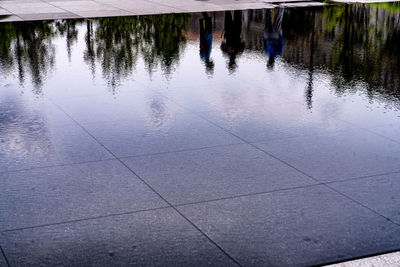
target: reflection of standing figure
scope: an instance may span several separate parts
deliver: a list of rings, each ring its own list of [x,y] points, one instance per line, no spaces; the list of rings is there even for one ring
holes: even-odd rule
[[[203,12],[203,18],[199,20],[200,28],[200,56],[201,60],[205,63],[207,72],[212,73],[214,68],[214,63],[211,59],[210,61],[210,56],[212,48],[213,35],[212,30],[212,21],[211,19],[206,12]]]
[[[283,54],[284,42],[282,31],[282,22],[284,11],[284,7],[279,7],[277,17],[272,25],[272,10],[268,9],[266,12],[266,17],[264,33],[263,40],[263,44],[264,50],[268,57],[268,61],[267,66],[269,68],[273,68],[275,59]]]
[[[233,19],[232,16],[232,11],[225,11],[225,22],[224,29],[225,33],[224,36],[224,40],[221,45],[221,50],[229,56],[229,61],[228,66],[231,71],[234,71],[236,68],[236,56],[241,53],[244,49],[244,44],[241,39],[242,21],[242,11],[237,10],[233,12]]]

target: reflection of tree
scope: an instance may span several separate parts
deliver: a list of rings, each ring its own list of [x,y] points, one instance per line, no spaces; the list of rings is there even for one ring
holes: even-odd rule
[[[361,87],[370,98],[382,98],[399,101],[400,97],[400,56],[400,12],[387,10],[368,5],[343,5],[345,6],[326,7],[322,9],[294,9],[288,10],[288,14],[283,23],[284,31],[288,46],[285,51],[284,60],[302,69],[309,68],[309,85],[312,85],[312,73],[314,69],[320,68],[328,70],[332,76],[332,81],[337,94],[341,94],[360,89],[356,84],[363,82],[366,86]],[[311,104],[309,90],[307,102]]]
[[[0,23],[0,46],[1,48],[0,57],[2,73],[8,73],[15,70],[18,74],[21,85],[25,82],[26,73],[28,72],[31,78],[36,91],[39,93],[45,77],[52,68],[54,64],[55,54],[55,49],[51,39],[56,35],[56,30],[53,23],[49,22],[41,21],[40,22],[22,23]]]
[[[96,21],[95,26],[95,32],[94,37],[91,22],[87,22],[87,29],[86,42],[87,46],[84,57],[86,62],[90,65],[93,71],[93,56],[95,55],[101,66],[103,74],[103,76],[112,87],[117,86],[122,78],[128,76],[134,70],[138,55],[138,41],[136,24],[137,26],[137,17],[119,17],[117,18],[103,18]]]
[[[179,61],[179,56],[182,45],[185,41],[183,33],[189,27],[190,15],[184,14],[178,14],[176,15],[161,15],[132,17],[102,18],[95,21],[93,26],[91,22],[87,22],[86,47],[84,58],[87,63],[94,69],[94,55],[101,65],[104,77],[109,83],[113,87],[119,84],[121,80],[131,74],[137,61],[139,54],[143,57],[147,69],[150,73],[160,65],[166,74],[170,73],[175,63]]]
[[[141,51],[148,70],[150,72],[160,65],[161,67],[167,75],[171,73],[174,64],[179,62],[179,55],[183,48],[182,46],[186,40],[184,34],[183,34],[189,27],[191,16],[187,14],[169,14],[167,15],[160,15],[141,17],[140,25],[141,33],[140,37],[141,41]]]
[[[62,36],[66,35],[66,46],[69,59],[71,61],[71,57],[72,45],[77,42],[78,32],[77,26],[82,23],[82,20],[74,19],[76,20],[66,20],[56,21],[56,26],[58,31]]]

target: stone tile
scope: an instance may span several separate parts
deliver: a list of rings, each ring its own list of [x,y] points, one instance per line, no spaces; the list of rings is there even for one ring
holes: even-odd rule
[[[47,3],[42,2],[28,3],[21,3],[17,2],[19,3],[10,3],[4,4],[0,3],[0,6],[16,15],[25,14],[34,14],[53,13],[62,13],[66,11],[56,7],[55,7]]]
[[[105,161],[58,167],[45,168],[0,174],[1,193],[0,198],[0,230],[14,229],[81,219],[162,207],[166,207],[168,205],[152,191],[130,171],[118,161]]]
[[[4,9],[0,8],[0,16],[8,15],[12,15],[12,13]]]
[[[242,265],[247,266],[303,266],[318,265],[339,259],[343,260],[383,252],[400,248],[400,228],[372,212],[323,186],[315,186],[306,188],[204,203],[179,207],[179,210]]]
[[[79,14],[75,12],[99,11],[106,11],[119,10],[119,9],[110,5],[94,2],[96,1],[69,1],[61,2],[63,1],[58,1],[56,2],[48,2],[53,5],[68,11],[73,12],[77,14]]]
[[[1,129],[0,140],[0,173],[3,172],[28,169],[38,167],[93,161],[114,158],[91,137],[78,126],[49,127],[45,124],[30,127],[20,126]]]
[[[78,15],[73,13],[68,12],[65,12],[61,13],[48,13],[28,14],[21,14],[20,17],[25,20],[29,21],[30,20],[50,20],[65,19],[82,18]]]
[[[0,266],[4,266],[4,267],[8,266],[4,257],[2,253],[0,251]]]
[[[139,157],[127,158],[122,160],[143,179],[147,182],[169,201],[174,204],[182,204],[247,194],[315,184],[313,180],[289,167],[247,144],[198,150]]]
[[[351,261],[342,262],[337,264],[327,265],[327,267],[354,267],[375,266],[400,266],[400,252],[392,252],[394,253],[390,253],[364,258]]]
[[[288,3],[284,3],[280,4],[280,6],[287,7],[308,7],[323,6],[327,4],[319,2],[305,1],[307,2],[302,2],[292,3],[294,2]]]
[[[276,6],[270,4],[257,2],[255,3],[238,3],[222,4],[221,6],[227,10],[241,10],[254,9],[273,8]]]
[[[395,173],[386,175],[348,181],[330,184],[332,187],[375,211],[392,220],[400,224],[400,213],[399,209],[400,205],[400,173]]]
[[[133,12],[130,12],[122,10],[95,10],[91,11],[75,11],[75,13],[82,17],[89,18],[105,17],[124,16],[130,16],[134,15]]]
[[[148,2],[141,3],[131,2],[133,3],[127,2],[123,2],[125,3],[120,3],[119,2],[118,7],[122,9],[133,13],[139,15],[161,14],[178,13],[182,12],[182,9],[173,7],[166,6]]]
[[[224,11],[228,8],[226,8],[220,5],[211,4],[205,3],[206,4],[192,6],[188,5],[183,6],[179,6],[179,8],[185,12],[207,12],[220,11]]]
[[[318,135],[328,135],[337,132],[354,128],[354,126],[350,124],[326,115],[322,116],[318,113],[314,113],[306,109],[304,106],[294,102],[282,101],[280,102],[276,101],[267,102],[261,106],[237,108],[235,109],[226,109],[219,111],[202,113],[199,115],[209,120],[249,142],[257,142],[264,141],[279,140],[301,136]]]
[[[400,124],[387,124],[389,125],[384,125],[380,127],[372,128],[367,129],[370,130],[372,132],[379,134],[388,138],[399,143],[400,143]]]
[[[69,224],[58,225],[3,233],[6,243],[4,248],[9,258],[10,263],[14,266],[34,266],[43,265],[56,266],[60,265],[77,266],[190,266],[234,266],[233,262],[221,252],[199,232],[184,219],[171,209],[158,210],[86,221]]]
[[[194,115],[186,114],[180,114],[170,115],[158,111],[145,118],[134,118],[128,121],[118,121],[85,125],[89,132],[98,140],[109,149],[118,157],[125,157],[143,155],[192,149],[196,149],[221,145],[238,144],[243,142],[231,135]]]
[[[30,96],[27,94],[21,94],[18,89],[10,85],[11,86],[0,86],[0,130],[14,127],[31,128],[39,128],[44,125],[51,127],[59,127],[67,125],[73,125],[76,123],[60,109],[44,97],[38,97]]]
[[[54,101],[58,106],[78,122],[83,125],[98,123],[122,121],[136,121],[143,120],[154,121],[154,123],[161,123],[175,114],[186,112],[181,107],[171,101],[160,95],[142,91],[127,93],[122,93],[116,97],[112,97],[109,95],[104,95],[83,97],[70,97],[58,98]]]
[[[385,138],[366,131],[353,129],[355,130],[343,131],[335,134],[320,136],[300,136],[297,138],[290,138],[285,140],[273,141],[262,143],[258,143],[255,145],[268,152],[317,179],[326,182],[344,180],[352,178],[388,173],[389,172],[400,171],[400,145]]]

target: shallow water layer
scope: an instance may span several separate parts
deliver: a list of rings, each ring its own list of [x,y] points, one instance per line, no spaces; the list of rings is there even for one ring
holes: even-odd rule
[[[400,14],[398,4],[379,5],[345,5],[314,8],[284,8],[206,13],[11,23],[0,23],[0,263],[7,261],[13,266],[84,266],[89,265],[214,266],[312,266],[400,249],[400,87]]]
[[[66,146],[74,151],[73,144],[82,142],[82,137],[73,126],[84,128],[120,157],[235,143],[224,136],[215,136],[212,129],[204,128],[204,141],[194,138],[197,134],[192,125],[198,126],[200,119],[236,135],[244,142],[257,142],[290,138],[302,135],[328,135],[356,127],[370,130],[399,142],[400,130],[400,14],[397,3],[380,5],[346,5],[311,8],[278,8],[271,10],[256,10],[107,18],[88,20],[71,20],[5,23],[0,24],[1,45],[0,62],[0,106],[1,170],[11,170],[64,162],[75,162],[79,157],[71,156],[59,147]],[[102,159],[105,155],[82,151],[79,155],[86,160]],[[69,130],[73,138],[67,141],[61,137]],[[171,136],[176,139],[167,144],[164,140]],[[151,141],[149,145],[141,141],[142,136]],[[180,138],[186,138],[187,143],[181,145]],[[132,139],[123,140],[127,136],[138,136]],[[161,138],[154,142],[154,134]],[[112,141],[120,136],[120,143]]]

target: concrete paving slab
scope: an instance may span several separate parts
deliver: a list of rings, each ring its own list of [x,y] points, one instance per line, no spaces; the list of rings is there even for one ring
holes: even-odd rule
[[[186,114],[176,114],[172,118],[156,119],[160,121],[149,121],[138,119],[137,120],[108,122],[97,124],[87,124],[85,127],[94,137],[107,147],[118,157],[124,157],[153,154],[211,147],[221,145],[226,145],[243,143],[242,141],[209,123],[194,115]]]
[[[101,265],[114,266],[186,266],[190,265],[197,266],[237,266],[234,262],[230,259],[188,222],[172,209],[158,210],[91,220],[87,220],[69,224],[64,224],[2,233],[6,244],[4,250],[12,266],[64,265],[73,266]]]
[[[400,197],[399,193],[400,189],[400,173],[393,173],[395,174],[390,174],[361,179],[352,180],[348,181],[330,184],[332,187],[362,204],[397,223],[400,224],[400,214],[399,210],[400,204]]]
[[[19,17],[20,17],[24,20],[34,21],[35,20],[50,20],[67,19],[82,18],[82,17],[76,14],[69,12],[63,12],[61,13],[48,13],[28,14],[20,14]]]
[[[326,266],[329,267],[354,267],[375,266],[400,266],[400,252],[392,252],[394,253],[389,253],[381,255],[370,257],[365,258],[352,261],[349,261],[341,263],[329,265]]]
[[[60,1],[56,2],[48,2],[55,6],[71,12],[77,12],[98,11],[112,11],[121,10],[117,8],[110,5],[99,3],[92,1],[82,1],[78,2],[74,1],[67,1],[63,2]]]
[[[323,6],[327,4],[319,2],[314,2],[310,1],[308,2],[304,2],[288,3],[280,3],[279,6],[290,7],[308,7]]]
[[[328,114],[322,118],[314,113],[310,112],[302,105],[295,102],[281,100],[280,104],[278,101],[259,106],[251,107],[244,107],[237,113],[234,112],[225,114],[217,111],[200,113],[201,116],[245,140],[249,142],[254,142],[280,140],[302,136],[308,136],[317,135],[322,136],[355,128],[352,125],[336,119]]]
[[[1,7],[16,15],[23,14],[34,14],[55,13],[61,13],[66,11],[56,7],[55,7],[47,3],[42,2],[34,3],[3,3],[0,2],[0,7]]]
[[[390,139],[399,143],[400,143],[400,125],[391,124],[383,126],[374,128],[369,128],[370,131],[381,135],[386,137]]]
[[[255,144],[262,149],[319,180],[324,182],[344,180],[354,178],[388,173],[391,172],[400,171],[400,144],[394,142],[390,140],[368,132],[364,130],[349,130],[330,135],[318,136],[301,136],[297,138],[291,138],[284,140],[261,143]]]
[[[12,12],[8,11],[4,9],[0,8],[0,16],[8,15],[12,15]]]
[[[5,266],[5,267],[9,265],[7,263],[6,260],[1,252],[0,250],[0,265],[1,266]],[[0,249],[1,251],[2,250],[1,246],[0,245]]]
[[[0,231],[51,224],[88,218],[158,208],[168,205],[152,191],[121,163],[115,160],[111,160],[67,166],[44,168],[34,170],[5,173],[0,175],[1,192],[0,197],[0,214]]]
[[[143,179],[159,192],[169,201],[174,204],[190,203],[240,195],[263,192],[309,185],[317,183],[311,179],[247,144],[220,147],[198,150],[164,154],[141,157],[126,158],[122,160]]]
[[[216,242],[243,266],[302,266],[319,265],[325,262],[351,258],[400,248],[400,227],[390,222],[378,215],[323,186],[305,188],[210,202],[179,207],[180,211]]]
[[[109,153],[90,136],[78,126],[51,127],[46,125],[38,126],[32,126],[37,128],[29,129],[29,124],[22,127],[12,127],[2,130],[0,146],[0,151],[8,151],[8,153],[0,158],[0,169],[4,172],[31,168],[84,162],[108,159],[113,158]]]
[[[75,11],[75,13],[81,17],[90,18],[110,17],[121,16],[133,16],[132,12],[130,12],[122,10],[92,10],[90,11]]]

